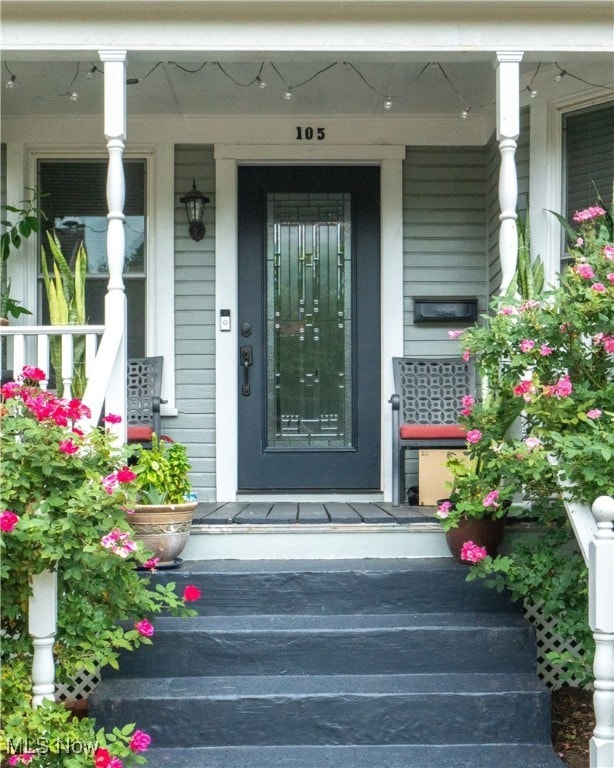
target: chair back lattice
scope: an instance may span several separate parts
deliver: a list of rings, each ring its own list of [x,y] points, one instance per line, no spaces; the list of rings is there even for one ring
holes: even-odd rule
[[[127,424],[137,426],[149,426],[159,435],[160,426],[159,421],[159,410],[161,394],[162,379],[163,357],[134,358],[127,361]]]
[[[472,365],[460,358],[393,358],[393,365],[395,392],[401,397],[401,422],[405,423],[430,425],[449,424],[457,424],[463,395],[475,394],[475,373]]]

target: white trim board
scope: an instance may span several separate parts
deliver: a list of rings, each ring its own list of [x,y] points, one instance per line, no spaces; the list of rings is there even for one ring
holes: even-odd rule
[[[403,298],[402,166],[406,151],[405,146],[328,145],[315,147],[216,145],[214,151],[216,162],[216,318],[223,307],[231,311],[231,332],[216,331],[216,495],[217,501],[235,501],[237,497],[238,425],[238,388],[227,384],[238,380],[237,339],[239,319],[238,295],[237,186],[237,169],[239,165],[257,162],[274,164],[282,162],[331,164],[378,164],[381,168],[381,351],[381,486],[386,500],[391,499],[391,479],[387,470],[391,466],[390,417],[386,394],[393,392],[391,357],[403,353]]]

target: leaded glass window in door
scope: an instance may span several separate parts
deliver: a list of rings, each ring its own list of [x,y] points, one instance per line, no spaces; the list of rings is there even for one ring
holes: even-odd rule
[[[267,375],[267,449],[343,449],[352,447],[352,328],[351,307],[352,285],[350,219],[350,195],[342,193],[270,193],[267,197]]]

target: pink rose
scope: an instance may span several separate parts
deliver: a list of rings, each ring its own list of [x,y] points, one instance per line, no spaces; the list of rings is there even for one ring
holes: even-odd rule
[[[614,261],[614,246],[609,245],[605,245],[603,250],[604,256],[607,260],[612,261]]]
[[[140,730],[136,730],[133,735],[128,745],[130,749],[134,752],[141,752],[146,751],[149,747],[151,743],[151,737],[145,732]]]
[[[66,455],[71,455],[75,454],[78,450],[78,446],[73,443],[72,439],[68,439],[59,442],[59,450],[63,453],[68,454]]]
[[[140,621],[134,624],[135,629],[143,636],[147,637],[151,637],[154,633],[154,628],[150,622],[145,618]]]
[[[603,336],[601,340],[605,350],[609,354],[614,353],[614,337],[610,336]]]
[[[573,222],[579,223],[586,222],[603,215],[607,212],[599,206],[592,206],[588,208],[577,212],[573,216]]]
[[[0,531],[8,533],[12,532],[20,520],[19,516],[10,510],[6,509],[0,515]]]
[[[528,339],[524,339],[520,344],[520,348],[521,352],[525,353],[531,351],[535,346],[535,341]]]
[[[455,340],[459,339],[463,332],[462,330],[449,330],[448,332],[448,336],[451,340]]]
[[[606,286],[602,283],[598,282],[595,282],[591,287],[593,291],[600,293],[605,293],[607,290]]]
[[[27,752],[18,754],[11,755],[8,760],[8,766],[28,765],[35,757],[36,753],[32,751]]]
[[[607,278],[609,282],[614,283],[614,272],[607,274]]]
[[[515,308],[513,307],[508,306],[504,306],[502,307],[501,307],[498,313],[501,315],[507,316],[508,315],[512,315],[517,313]]]
[[[27,380],[38,382],[42,381],[46,379],[46,375],[41,369],[31,366],[24,366],[22,370],[21,377],[22,379]]]
[[[594,420],[599,419],[602,415],[602,411],[599,409],[595,408],[590,410],[586,413],[587,418]]]
[[[497,490],[492,490],[494,491],[489,492],[482,502],[484,507],[488,507],[492,506],[497,507],[499,506],[497,501],[501,493]]]
[[[552,354],[553,350],[552,348],[545,344],[540,345],[540,355],[543,356],[548,356]]]
[[[116,424],[121,423],[122,419],[122,417],[118,415],[109,413],[105,416],[104,421],[109,424]]]
[[[467,442],[474,444],[478,442],[482,437],[481,431],[477,429],[473,429],[468,432],[466,436]]]
[[[524,441],[526,446],[531,450],[537,448],[541,445],[541,441],[539,438],[535,437],[527,437]]]
[[[574,267],[574,271],[581,277],[587,279],[592,279],[594,276],[594,271],[592,267],[588,264],[579,264]]]
[[[444,519],[448,517],[452,508],[451,502],[446,500],[440,503],[438,507],[436,514],[440,519]]]
[[[183,592],[183,600],[187,602],[199,600],[201,596],[201,590],[194,585],[187,585]]]
[[[573,390],[573,387],[568,374],[559,380],[556,384],[554,388],[554,394],[558,397],[566,397],[570,395]]]
[[[130,483],[136,479],[136,475],[133,471],[126,467],[124,467],[116,472],[116,477],[118,482],[122,484]]]
[[[143,568],[153,570],[155,569],[161,558],[157,557],[153,557],[143,563]]]
[[[462,356],[463,360],[466,362],[468,362],[470,360],[471,354],[470,350],[467,349],[463,351]]]
[[[472,541],[467,541],[462,545],[460,556],[461,560],[473,563],[477,563],[484,559],[487,555],[487,550],[483,547],[478,546]]]

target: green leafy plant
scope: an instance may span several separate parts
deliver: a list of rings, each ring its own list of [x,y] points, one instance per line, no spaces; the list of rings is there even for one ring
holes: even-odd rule
[[[0,420],[0,454],[2,481],[0,488],[0,573],[1,581],[3,726],[0,732],[0,750],[11,755],[36,753],[38,766],[92,766],[92,753],[67,754],[64,745],[72,739],[81,744],[95,744],[100,753],[96,765],[120,768],[125,758],[134,763],[148,738],[128,724],[107,735],[96,730],[93,720],[78,722],[60,705],[51,702],[33,712],[31,705],[33,643],[28,633],[28,605],[31,577],[46,570],[57,571],[59,601],[54,654],[58,679],[68,683],[80,670],[94,671],[108,664],[117,668],[119,653],[150,642],[155,630],[148,618],[163,611],[185,616],[195,615],[186,603],[199,591],[177,595],[174,583],[153,586],[150,576],[137,573],[136,565],[151,567],[151,554],[133,540],[128,518],[135,499],[135,475],[126,465],[127,455],[106,425],[85,432],[79,427],[89,411],[78,399],[67,401],[39,387],[46,377],[44,371],[26,366],[18,380],[1,387]],[[107,423],[117,422],[117,416],[107,415]],[[60,744],[54,753],[50,744]]]
[[[520,219],[517,223],[518,240],[517,268],[506,294],[509,298],[517,293],[522,299],[526,300],[539,298],[543,292],[545,279],[544,266],[539,255],[532,262],[530,251],[530,231],[528,213],[524,223]]]
[[[513,596],[539,603],[547,614],[557,617],[557,632],[579,650],[552,657],[553,661],[564,664],[563,677],[589,681],[595,644],[587,625],[587,575],[562,503],[563,496],[590,504],[600,495],[614,495],[614,255],[614,229],[612,216],[599,199],[597,204],[575,214],[572,225],[556,213],[568,236],[570,263],[561,274],[558,286],[534,296],[509,293],[494,300],[486,322],[459,334],[464,354],[473,358],[486,385],[485,408],[464,408],[468,419],[475,417],[474,428],[483,433],[470,456],[482,455],[483,467],[493,466],[532,502],[528,513],[544,527],[547,533],[531,543],[515,544],[510,554],[493,558],[480,551],[468,578],[484,578],[486,585],[510,589]],[[513,415],[522,412],[522,436],[513,439],[507,434],[493,437],[484,418],[493,403],[504,404]]]
[[[73,273],[62,251],[61,243],[54,231],[47,231],[47,239],[53,267],[53,278],[50,277],[47,252],[41,245],[41,265],[48,302],[51,325],[83,325],[87,322],[85,304],[85,286],[87,270],[87,254],[81,241],[74,257]],[[73,342],[73,374],[72,391],[75,396],[79,397],[83,395],[86,386],[85,367],[85,338],[77,335]],[[62,358],[61,339],[54,336],[51,340],[51,361],[56,374],[59,395],[63,389],[61,372]]]
[[[135,449],[135,461],[132,466],[136,476],[134,486],[141,503],[158,504],[176,504],[183,503],[190,491],[191,487],[188,474],[191,468],[187,455],[187,449],[183,444],[176,442],[169,442],[152,434],[151,450],[138,445]]]
[[[31,314],[30,310],[22,306],[20,301],[11,297],[11,290],[10,281],[7,276],[7,262],[12,253],[17,252],[21,247],[24,241],[34,234],[38,233],[40,228],[40,220],[46,216],[39,206],[41,195],[36,188],[28,190],[32,193],[31,198],[22,200],[19,207],[8,205],[3,206],[3,210],[10,214],[17,214],[17,220],[2,219],[1,223],[5,230],[0,237],[1,270],[0,275],[0,317],[6,318],[10,316],[17,318],[24,314]]]

